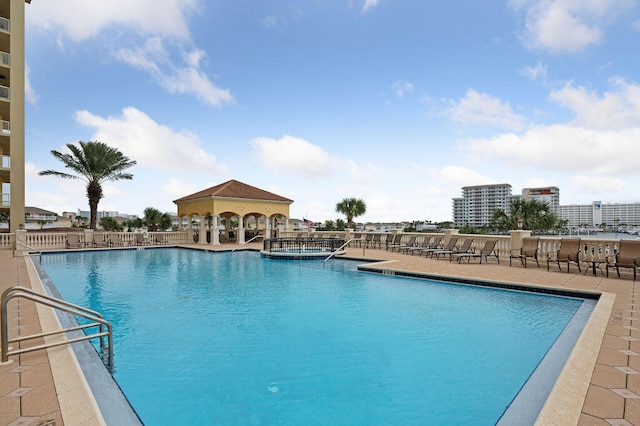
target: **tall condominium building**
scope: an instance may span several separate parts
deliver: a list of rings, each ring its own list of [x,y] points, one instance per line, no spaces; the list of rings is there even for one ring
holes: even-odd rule
[[[525,200],[534,199],[545,202],[550,206],[552,212],[557,212],[559,207],[559,187],[543,187],[541,188],[524,188],[522,191],[522,196]]]
[[[0,0],[0,121],[1,125],[0,140],[0,181],[1,191],[0,212],[8,213],[10,217],[10,232],[14,232],[25,224],[25,141],[24,128],[25,106],[25,60],[24,55],[25,27],[25,0]]]
[[[475,226],[482,226],[490,224],[493,214],[496,209],[501,209],[508,213],[509,205],[510,201],[513,197],[511,193],[512,189],[511,185],[507,184],[495,184],[491,185],[466,186],[462,188],[462,198],[453,198],[453,217],[456,226],[470,225]]]
[[[621,225],[640,226],[640,202],[632,203],[602,203],[598,200],[589,205],[571,205],[559,206],[558,211],[559,218],[567,221],[567,225],[571,227],[591,226],[600,227],[604,226],[613,227]]]

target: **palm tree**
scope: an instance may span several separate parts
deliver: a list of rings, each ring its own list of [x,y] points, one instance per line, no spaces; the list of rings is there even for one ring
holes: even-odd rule
[[[74,171],[78,175],[52,170],[39,171],[39,175],[52,175],[67,179],[79,179],[87,182],[86,193],[88,198],[90,210],[90,229],[96,229],[98,203],[103,198],[102,183],[109,180],[114,181],[123,179],[132,180],[133,174],[123,172],[137,163],[122,154],[118,149],[110,147],[104,143],[97,141],[79,142],[79,147],[72,144],[65,144],[72,154],[64,154],[55,150],[50,151],[52,155],[63,163],[65,167]]]
[[[518,221],[522,220],[522,228],[534,231],[543,231],[553,229],[556,225],[558,221],[557,215],[550,211],[549,204],[543,201],[535,199],[530,199],[516,198],[511,200],[509,207],[509,214],[507,215],[505,211],[501,209],[496,209],[493,214],[492,221],[495,226],[502,231],[518,229]]]
[[[159,230],[163,230],[167,229],[171,227],[171,218],[167,213],[163,213],[157,209],[152,207],[146,207],[143,212],[144,215],[143,222],[147,227],[150,232],[155,232]]]
[[[364,201],[360,199],[352,198],[346,198],[337,204],[335,209],[337,213],[341,213],[345,215],[347,220],[347,227],[352,228],[353,218],[363,215],[366,211],[366,205]]]

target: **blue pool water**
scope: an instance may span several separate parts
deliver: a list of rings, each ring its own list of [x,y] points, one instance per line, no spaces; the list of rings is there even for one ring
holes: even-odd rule
[[[357,272],[355,263],[347,261],[288,261],[264,259],[251,252],[217,253],[171,248],[50,254],[42,256],[42,265],[65,299],[102,312],[115,328],[115,378],[146,425],[244,424],[494,424],[580,306],[583,300]]]

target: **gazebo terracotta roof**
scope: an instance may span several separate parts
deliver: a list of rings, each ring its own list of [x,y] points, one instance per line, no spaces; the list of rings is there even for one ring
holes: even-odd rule
[[[237,198],[274,201],[285,202],[293,202],[292,200],[244,183],[236,180],[230,180],[226,182],[186,196],[175,200],[174,203],[191,200],[209,197],[214,197]]]

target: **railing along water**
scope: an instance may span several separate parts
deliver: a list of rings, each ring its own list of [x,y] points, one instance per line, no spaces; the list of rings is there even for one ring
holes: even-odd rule
[[[100,338],[100,356],[110,372],[114,373],[113,343],[112,328],[111,324],[103,318],[100,313],[35,291],[21,286],[13,286],[3,292],[0,298],[0,341],[1,363],[9,363],[9,356],[21,354],[96,338]],[[8,339],[8,305],[10,300],[20,297],[73,315],[77,317],[81,317],[94,322],[86,324],[70,327],[59,330],[17,337],[13,339]],[[99,326],[99,331],[95,333],[55,342],[43,344],[21,349],[9,350],[9,343],[17,343],[38,338],[64,334],[69,332],[87,329]],[[105,346],[105,336],[108,340]]]

